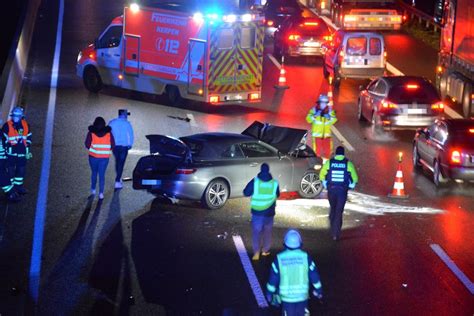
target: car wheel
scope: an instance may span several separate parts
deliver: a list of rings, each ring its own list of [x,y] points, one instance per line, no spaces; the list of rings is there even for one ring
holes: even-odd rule
[[[216,179],[211,181],[207,187],[202,198],[203,205],[209,209],[213,210],[218,209],[224,206],[229,196],[229,188],[226,182],[220,179]]]
[[[413,147],[412,158],[413,168],[416,169],[420,169],[421,166],[420,159],[416,144],[414,144]]]
[[[170,85],[166,87],[166,93],[168,100],[172,105],[176,105],[181,101],[181,97],[179,89],[176,86]]]
[[[324,58],[323,61],[323,75],[326,80],[328,78],[330,74],[328,70],[327,69],[325,61],[324,63]]]
[[[433,170],[433,180],[434,184],[438,187],[447,182],[447,179],[443,177],[438,160],[435,160]]]
[[[375,111],[372,112],[371,122],[372,126],[376,129],[380,130],[382,127],[380,116],[375,113]]]
[[[357,114],[358,116],[358,120],[362,122],[365,121],[366,121],[366,119],[363,114],[362,111],[362,102],[359,98],[358,103],[358,110]]]
[[[300,187],[298,191],[299,195],[304,198],[314,198],[318,196],[322,191],[323,188],[322,183],[319,179],[319,175],[314,171],[307,171],[302,178],[300,183]]]
[[[101,78],[99,74],[95,68],[91,66],[90,66],[85,69],[83,78],[83,82],[87,90],[91,92],[96,93],[100,91],[102,89],[103,85]]]

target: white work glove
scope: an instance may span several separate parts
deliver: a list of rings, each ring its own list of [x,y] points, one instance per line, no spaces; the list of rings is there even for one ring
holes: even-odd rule
[[[351,189],[355,189],[356,183],[354,182],[353,184],[352,181],[349,185],[350,190]]]

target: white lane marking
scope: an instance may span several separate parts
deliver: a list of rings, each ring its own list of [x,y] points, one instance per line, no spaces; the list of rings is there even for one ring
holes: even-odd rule
[[[355,151],[354,147],[350,144],[347,140],[333,124],[331,127],[331,130],[335,136],[336,136],[343,146],[347,148],[350,151]]]
[[[33,237],[33,241],[29,274],[29,291],[35,305],[38,301],[40,284],[41,262],[44,232],[44,224],[46,216],[47,200],[50,171],[54,121],[55,108],[56,104],[58,76],[61,49],[64,8],[64,0],[60,0],[54,56],[51,74],[50,90],[45,127],[43,150],[43,156],[36,208]]]
[[[193,114],[189,113],[185,116],[189,119],[190,124],[192,127],[196,127],[198,126],[194,117]]]
[[[260,308],[264,308],[268,307],[268,304],[259,283],[254,270],[251,263],[243,242],[242,238],[238,235],[233,236],[233,240],[238,253],[242,264],[245,271],[250,284],[252,290],[258,305]]]
[[[389,213],[406,213],[429,214],[439,214],[444,212],[444,210],[427,207],[405,206],[387,202],[378,197],[353,191],[350,191],[345,207],[345,211],[351,211],[371,215],[383,215]],[[329,204],[328,199],[306,199],[284,200],[277,200],[277,213],[288,214],[295,213],[297,208],[307,209],[314,207],[328,208]],[[305,213],[305,216],[314,216]]]
[[[393,74],[399,76],[404,76],[405,74],[391,64],[387,62],[386,67],[387,71],[388,71]],[[448,106],[445,106],[445,113],[449,116],[453,118],[462,118],[464,117],[452,109]],[[337,30],[340,29],[335,25],[334,25],[330,19],[324,16],[320,16],[324,21],[332,27]],[[313,13],[317,14],[317,12],[312,10],[315,10],[313,9],[310,10],[314,12]]]
[[[267,54],[268,57],[277,68],[280,69],[281,67],[281,65],[280,64],[272,54]]]
[[[456,276],[466,287],[470,292],[473,296],[474,294],[474,284],[459,268],[454,262],[441,247],[437,244],[431,244],[430,246],[431,248],[440,258]]]

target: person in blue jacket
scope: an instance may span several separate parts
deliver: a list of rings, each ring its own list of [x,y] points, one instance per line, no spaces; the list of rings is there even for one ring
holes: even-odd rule
[[[278,181],[274,179],[270,173],[268,164],[264,162],[261,166],[261,172],[247,184],[243,192],[245,196],[251,196],[252,230],[252,235],[253,255],[252,260],[259,260],[261,251],[262,256],[266,256],[270,255],[271,240],[273,223],[275,212],[276,201],[280,194]]]

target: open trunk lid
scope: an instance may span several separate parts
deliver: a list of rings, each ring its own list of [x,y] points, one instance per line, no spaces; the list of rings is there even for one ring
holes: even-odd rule
[[[243,135],[246,135],[262,141],[274,147],[283,153],[290,153],[302,147],[306,146],[306,142],[307,130],[306,130],[277,126],[266,123],[265,124],[255,120],[249,127],[242,132]]]

